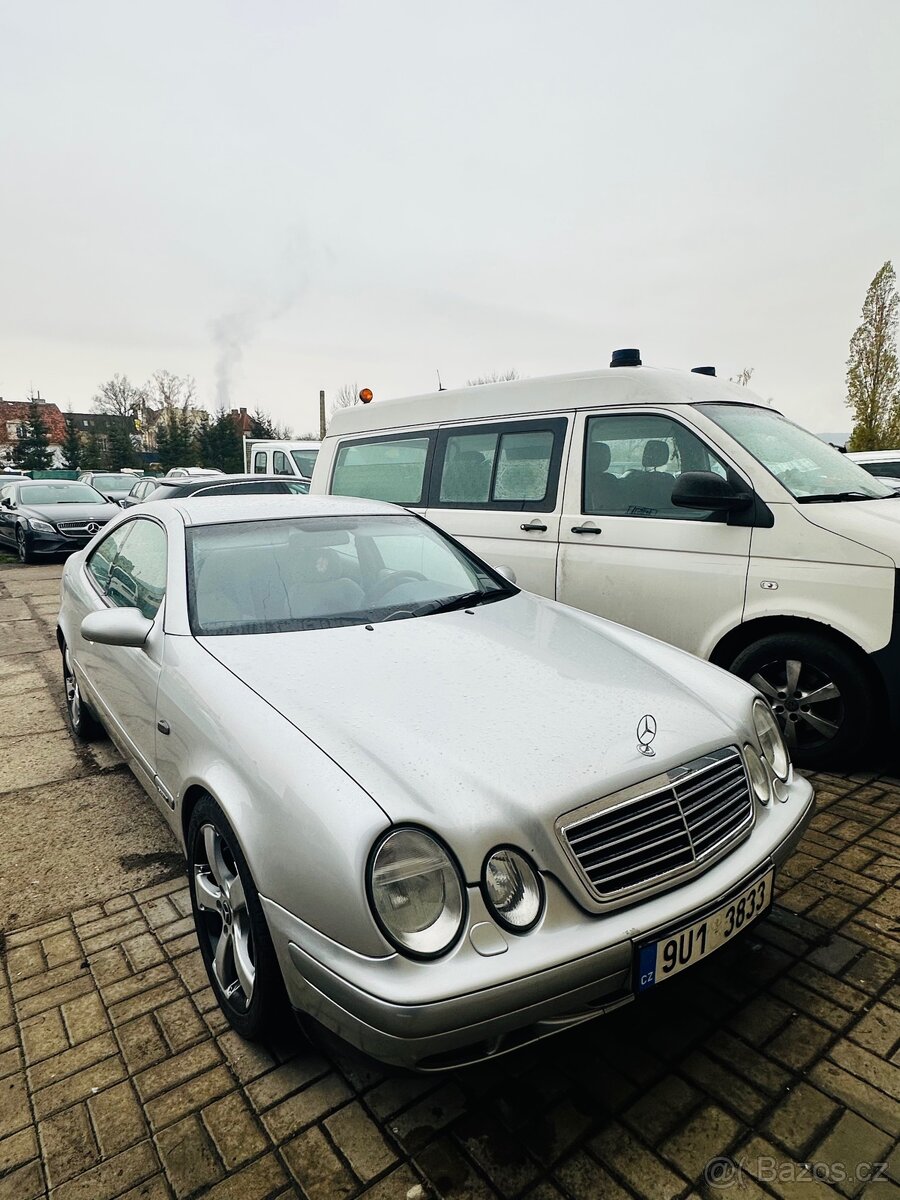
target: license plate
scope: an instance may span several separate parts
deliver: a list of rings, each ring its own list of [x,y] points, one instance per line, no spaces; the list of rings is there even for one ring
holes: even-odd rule
[[[637,991],[643,991],[672,977],[717,950],[763,913],[771,905],[774,870],[770,870],[767,874],[739,895],[706,917],[666,937],[642,946],[638,949]]]

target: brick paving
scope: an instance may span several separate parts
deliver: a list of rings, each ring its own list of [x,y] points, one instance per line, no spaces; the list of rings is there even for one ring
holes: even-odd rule
[[[816,777],[820,808],[801,846],[781,875],[776,908],[749,935],[631,1006],[521,1052],[465,1071],[419,1077],[383,1068],[348,1050],[311,1043],[290,1029],[265,1046],[250,1045],[231,1032],[213,1001],[193,935],[185,878],[164,856],[172,847],[160,822],[159,881],[147,883],[147,862],[125,869],[114,894],[91,893],[81,905],[50,905],[38,918],[6,928],[0,986],[0,1200],[99,1200],[204,1196],[237,1200],[298,1195],[310,1200],[529,1197],[533,1200],[616,1198],[861,1196],[873,1200],[900,1195],[900,987],[897,982],[900,780],[868,775]],[[133,783],[108,749],[67,761],[54,682],[51,588],[33,589],[54,571],[0,567],[0,676],[15,690],[17,711],[37,713],[49,752],[23,761],[11,783],[1,765],[19,734],[0,725],[0,802],[73,775],[121,790],[122,804],[131,803]]]

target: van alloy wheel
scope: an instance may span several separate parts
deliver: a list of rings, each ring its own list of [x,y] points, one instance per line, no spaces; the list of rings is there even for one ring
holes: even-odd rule
[[[779,721],[788,746],[792,751],[811,743],[818,744],[831,741],[839,731],[844,715],[844,702],[839,688],[822,670],[796,659],[767,663],[748,679],[769,701]]]

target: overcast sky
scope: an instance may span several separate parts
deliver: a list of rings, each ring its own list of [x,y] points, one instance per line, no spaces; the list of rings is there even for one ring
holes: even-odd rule
[[[152,4],[0,0],[0,396],[21,400],[32,386],[64,408],[88,409],[98,383],[118,371],[141,383],[158,367],[196,376],[201,403],[264,407],[299,433],[317,424],[318,393],[355,380],[382,397],[432,390],[439,367],[445,385],[508,366],[532,376],[606,365],[612,347],[637,345],[653,365],[716,364],[726,376],[753,366],[752,387],[816,430],[849,428],[843,401],[846,352],[870,280],[886,258],[900,268],[900,11],[895,0],[604,3],[600,0],[458,0],[454,3],[320,0],[158,0]]]

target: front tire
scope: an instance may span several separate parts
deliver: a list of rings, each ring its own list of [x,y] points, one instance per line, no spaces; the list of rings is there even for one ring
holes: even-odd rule
[[[63,643],[62,648],[63,679],[65,692],[67,720],[72,734],[77,741],[88,742],[96,740],[103,735],[103,728],[84,703],[73,667],[69,650],[67,644]]]
[[[19,560],[24,564],[32,564],[35,560],[35,555],[31,548],[27,534],[25,530],[22,526],[18,526],[16,532],[16,544]]]
[[[873,736],[875,708],[871,685],[862,658],[836,641],[811,633],[768,635],[753,643],[736,656],[729,669],[757,688],[772,706],[781,727],[793,761],[798,765],[818,769],[840,762],[864,749]]]
[[[258,1041],[280,1023],[287,1007],[284,984],[259,897],[248,866],[233,831],[218,804],[207,793],[198,802],[191,815],[187,836],[190,891],[195,924],[202,956],[213,991],[231,1026],[243,1037]]]

